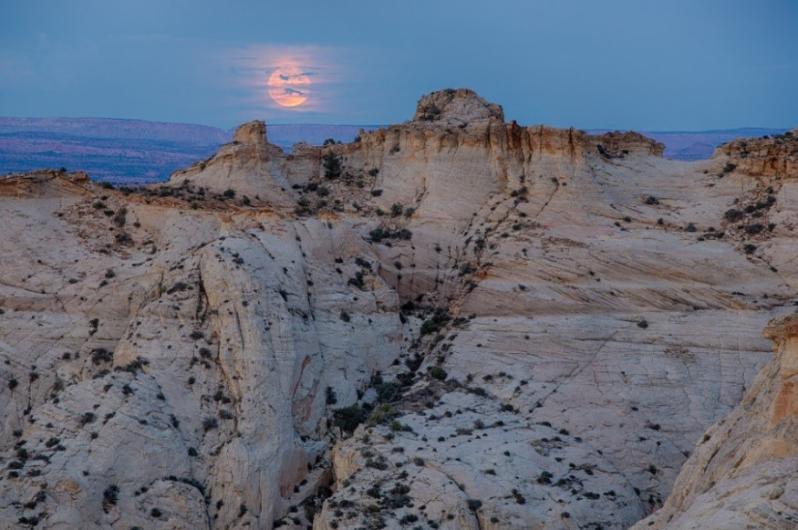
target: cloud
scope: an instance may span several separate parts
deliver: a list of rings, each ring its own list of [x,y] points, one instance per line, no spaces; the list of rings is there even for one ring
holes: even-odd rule
[[[227,66],[231,77],[230,81],[236,89],[237,104],[247,108],[250,112],[254,110],[274,114],[305,112],[323,113],[333,109],[341,87],[341,82],[349,76],[348,69],[342,60],[349,53],[341,48],[310,45],[284,45],[256,44],[243,47],[227,49],[218,57],[222,64]],[[310,83],[302,86],[301,90],[294,87],[284,87],[285,93],[307,96],[306,102],[299,106],[288,109],[281,107],[268,96],[267,80],[277,69],[281,69],[279,78],[288,83],[302,77],[311,79]]]

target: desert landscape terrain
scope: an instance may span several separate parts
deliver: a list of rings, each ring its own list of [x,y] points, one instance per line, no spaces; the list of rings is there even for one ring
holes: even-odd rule
[[[634,132],[599,134],[506,122],[501,106],[460,88],[425,94],[409,122],[361,132],[352,142],[294,146],[290,153],[270,143],[266,123],[246,122],[212,156],[173,173],[168,182],[139,187],[100,184],[81,171],[44,170],[0,176],[0,409],[0,526],[4,528],[223,529],[618,529],[795,528],[798,523],[798,239],[798,131],[725,142],[705,161],[664,159],[662,143]]]

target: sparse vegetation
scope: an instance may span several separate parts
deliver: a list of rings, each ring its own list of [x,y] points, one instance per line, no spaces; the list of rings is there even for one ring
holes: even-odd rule
[[[325,178],[332,180],[340,177],[342,169],[341,160],[331,149],[323,155],[322,160]]]
[[[370,240],[375,243],[378,243],[384,240],[396,239],[399,240],[410,240],[412,237],[412,232],[405,228],[397,229],[393,230],[388,228],[379,227],[372,230],[369,234]]]
[[[117,504],[118,500],[119,488],[114,483],[105,489],[103,493],[103,500],[102,505],[104,513],[108,513],[111,508]]]
[[[433,378],[442,381],[446,379],[447,375],[446,371],[442,368],[438,366],[434,366],[429,369],[429,375]]]
[[[448,312],[442,309],[437,309],[433,315],[433,316],[424,321],[420,331],[421,335],[426,335],[439,332],[451,319],[451,317]]]
[[[348,407],[340,408],[334,411],[333,417],[334,419],[334,424],[345,432],[350,433],[354,432],[358,425],[362,423],[366,420],[368,413],[360,406],[356,404]]]

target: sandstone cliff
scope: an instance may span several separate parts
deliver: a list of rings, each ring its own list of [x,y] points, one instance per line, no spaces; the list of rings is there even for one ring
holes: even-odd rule
[[[736,150],[720,151],[712,160],[691,164],[661,159],[662,145],[633,132],[599,135],[505,122],[501,108],[466,90],[447,90],[422,97],[412,121],[359,135],[354,143],[298,147],[290,156],[268,143],[263,122],[246,123],[214,157],[174,174],[166,186],[111,189],[59,172],[7,176],[0,180],[0,214],[7,225],[0,235],[0,331],[3,476],[0,480],[0,522],[46,528],[416,528],[626,528],[663,506],[679,471],[708,427],[734,410],[772,353],[760,331],[771,318],[790,312],[798,287],[798,263],[794,261],[797,183],[789,169],[795,137],[762,149],[767,166],[742,164]],[[688,505],[672,496],[665,509],[675,512]]]
[[[648,519],[639,523],[635,528],[697,529],[702,528],[794,528],[798,523],[798,401],[798,316],[794,314],[771,323],[764,331],[776,346],[776,357],[762,369],[734,411],[707,430],[699,442],[695,452],[685,464],[664,507]]]

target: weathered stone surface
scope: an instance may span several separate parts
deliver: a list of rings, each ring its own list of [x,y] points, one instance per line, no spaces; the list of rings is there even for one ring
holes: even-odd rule
[[[246,123],[214,157],[175,174],[168,186],[106,190],[78,174],[44,172],[0,178],[0,352],[2,356],[0,518],[4,526],[32,524],[44,528],[372,528],[627,528],[644,517],[660,527],[733,527],[740,521],[783,528],[795,493],[792,467],[794,406],[785,352],[774,361],[761,330],[771,318],[791,313],[798,288],[798,263],[794,258],[798,189],[790,164],[789,138],[762,141],[762,164],[732,149],[695,164],[663,160],[662,145],[632,132],[590,136],[582,132],[504,123],[501,109],[467,90],[425,95],[412,122],[363,133],[356,143],[299,147],[291,156],[268,144],[263,122]],[[739,508],[717,505],[726,493],[740,497]],[[700,443],[709,426],[712,441]]]
[[[794,528],[798,523],[798,443],[798,317],[794,314],[771,323],[766,329],[766,334],[776,345],[776,357],[763,368],[737,407],[726,417],[708,429],[700,441],[695,452],[685,464],[664,507],[647,519],[637,524],[635,528],[695,529],[700,528]]]
[[[777,175],[794,179],[798,177],[798,130],[793,130],[781,135],[750,139],[739,139],[720,146],[716,151],[716,157],[724,155],[730,159],[728,163],[753,176],[773,176]]]
[[[453,125],[466,125],[483,120],[495,119],[504,122],[503,109],[498,105],[488,102],[470,89],[448,89],[431,93],[424,96],[419,100],[413,121],[425,121],[442,123],[448,126]]]

